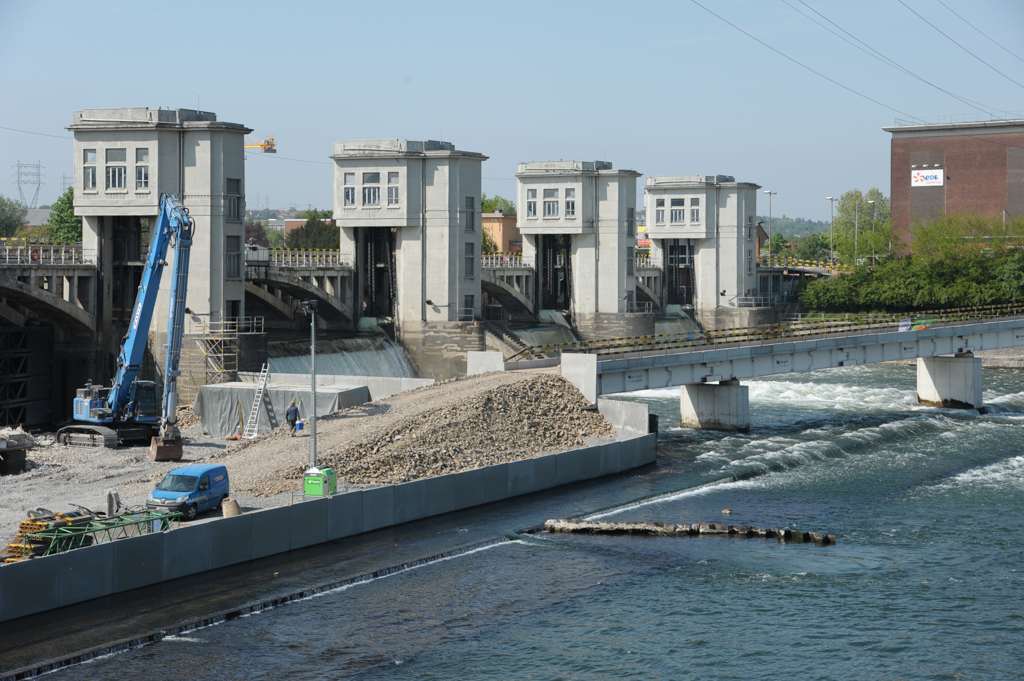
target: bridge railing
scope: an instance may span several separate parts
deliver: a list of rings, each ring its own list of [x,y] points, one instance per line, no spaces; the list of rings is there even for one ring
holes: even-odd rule
[[[35,265],[39,266],[58,265],[90,264],[95,262],[95,253],[91,250],[85,251],[80,244],[24,244],[19,242],[11,243],[6,241],[0,244],[0,265]]]
[[[767,325],[751,328],[747,327],[689,332],[681,334],[664,334],[530,346],[506,361],[513,361],[521,355],[559,355],[564,352],[582,352],[615,357],[626,355],[641,356],[668,354],[670,350],[685,352],[700,349],[762,344],[766,342],[780,342],[860,335],[876,333],[912,331],[926,328],[959,325],[969,321],[980,322],[995,319],[1024,318],[1024,304],[1006,304],[941,310],[932,310],[886,315],[866,315],[850,318],[817,320]]]
[[[534,266],[532,259],[526,258],[520,253],[498,253],[494,254],[486,254],[481,256],[481,268],[533,268]]]
[[[636,256],[635,265],[637,269],[658,269],[662,268],[662,264],[661,259],[649,256]]]
[[[789,300],[789,293],[779,293],[771,296],[738,296],[733,298],[728,301],[731,307],[747,307],[751,308],[770,307],[774,305],[784,303]]]
[[[796,258],[781,258],[777,257],[767,258],[762,257],[757,259],[758,267],[805,269],[819,269],[832,270],[844,273],[850,273],[856,270],[854,267],[844,263],[833,261],[826,261],[808,260]]]
[[[319,249],[274,249],[258,247],[246,250],[246,264],[253,266],[298,267],[352,268],[351,261],[343,259],[339,250]]]

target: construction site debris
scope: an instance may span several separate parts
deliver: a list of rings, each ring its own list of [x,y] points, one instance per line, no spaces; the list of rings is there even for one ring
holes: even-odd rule
[[[641,522],[621,521],[621,522],[550,519],[545,522],[544,529],[549,532],[558,533],[577,533],[615,535],[634,535],[688,537],[714,535],[754,538],[776,538],[781,542],[814,543],[825,545],[836,545],[836,535],[787,529],[783,530],[750,526],[720,524],[716,523],[670,524],[658,522]]]
[[[190,405],[186,405],[184,406],[179,406],[176,413],[177,419],[177,425],[179,429],[185,429],[194,426],[200,425],[201,421],[199,416],[192,409]]]

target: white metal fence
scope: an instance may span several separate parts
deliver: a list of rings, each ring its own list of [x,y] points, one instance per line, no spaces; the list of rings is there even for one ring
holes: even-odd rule
[[[486,254],[481,256],[481,268],[531,268],[534,266],[532,261],[524,258],[521,253],[500,253],[496,254]]]
[[[0,265],[6,264],[29,265],[61,265],[90,264],[95,262],[95,254],[91,251],[84,251],[80,244],[14,244],[6,242],[0,244]]]
[[[340,250],[311,250],[289,249],[273,249],[259,247],[246,250],[246,265],[282,267],[311,267],[352,268],[352,262],[341,258]]]

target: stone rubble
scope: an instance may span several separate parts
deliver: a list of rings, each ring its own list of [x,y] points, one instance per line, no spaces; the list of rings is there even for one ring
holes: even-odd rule
[[[431,411],[399,421],[386,430],[359,441],[344,443],[326,441],[322,442],[321,466],[334,468],[340,480],[360,484],[393,484],[532,457],[541,454],[588,446],[584,438],[614,436],[614,430],[598,412],[586,409],[589,405],[575,387],[557,376],[537,375],[528,381],[499,385],[479,395],[464,398]],[[305,467],[297,466],[289,473],[292,479],[301,477]]]

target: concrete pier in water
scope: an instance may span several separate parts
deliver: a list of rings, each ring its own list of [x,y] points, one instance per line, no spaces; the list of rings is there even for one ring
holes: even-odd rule
[[[982,360],[971,353],[966,353],[952,357],[923,357],[917,359],[917,386],[918,402],[923,405],[939,407],[973,409],[983,409],[982,380]]]
[[[680,387],[680,425],[684,427],[731,431],[747,432],[750,428],[749,403],[749,387],[740,385],[738,379],[723,380],[716,384],[702,384],[684,385]]]

